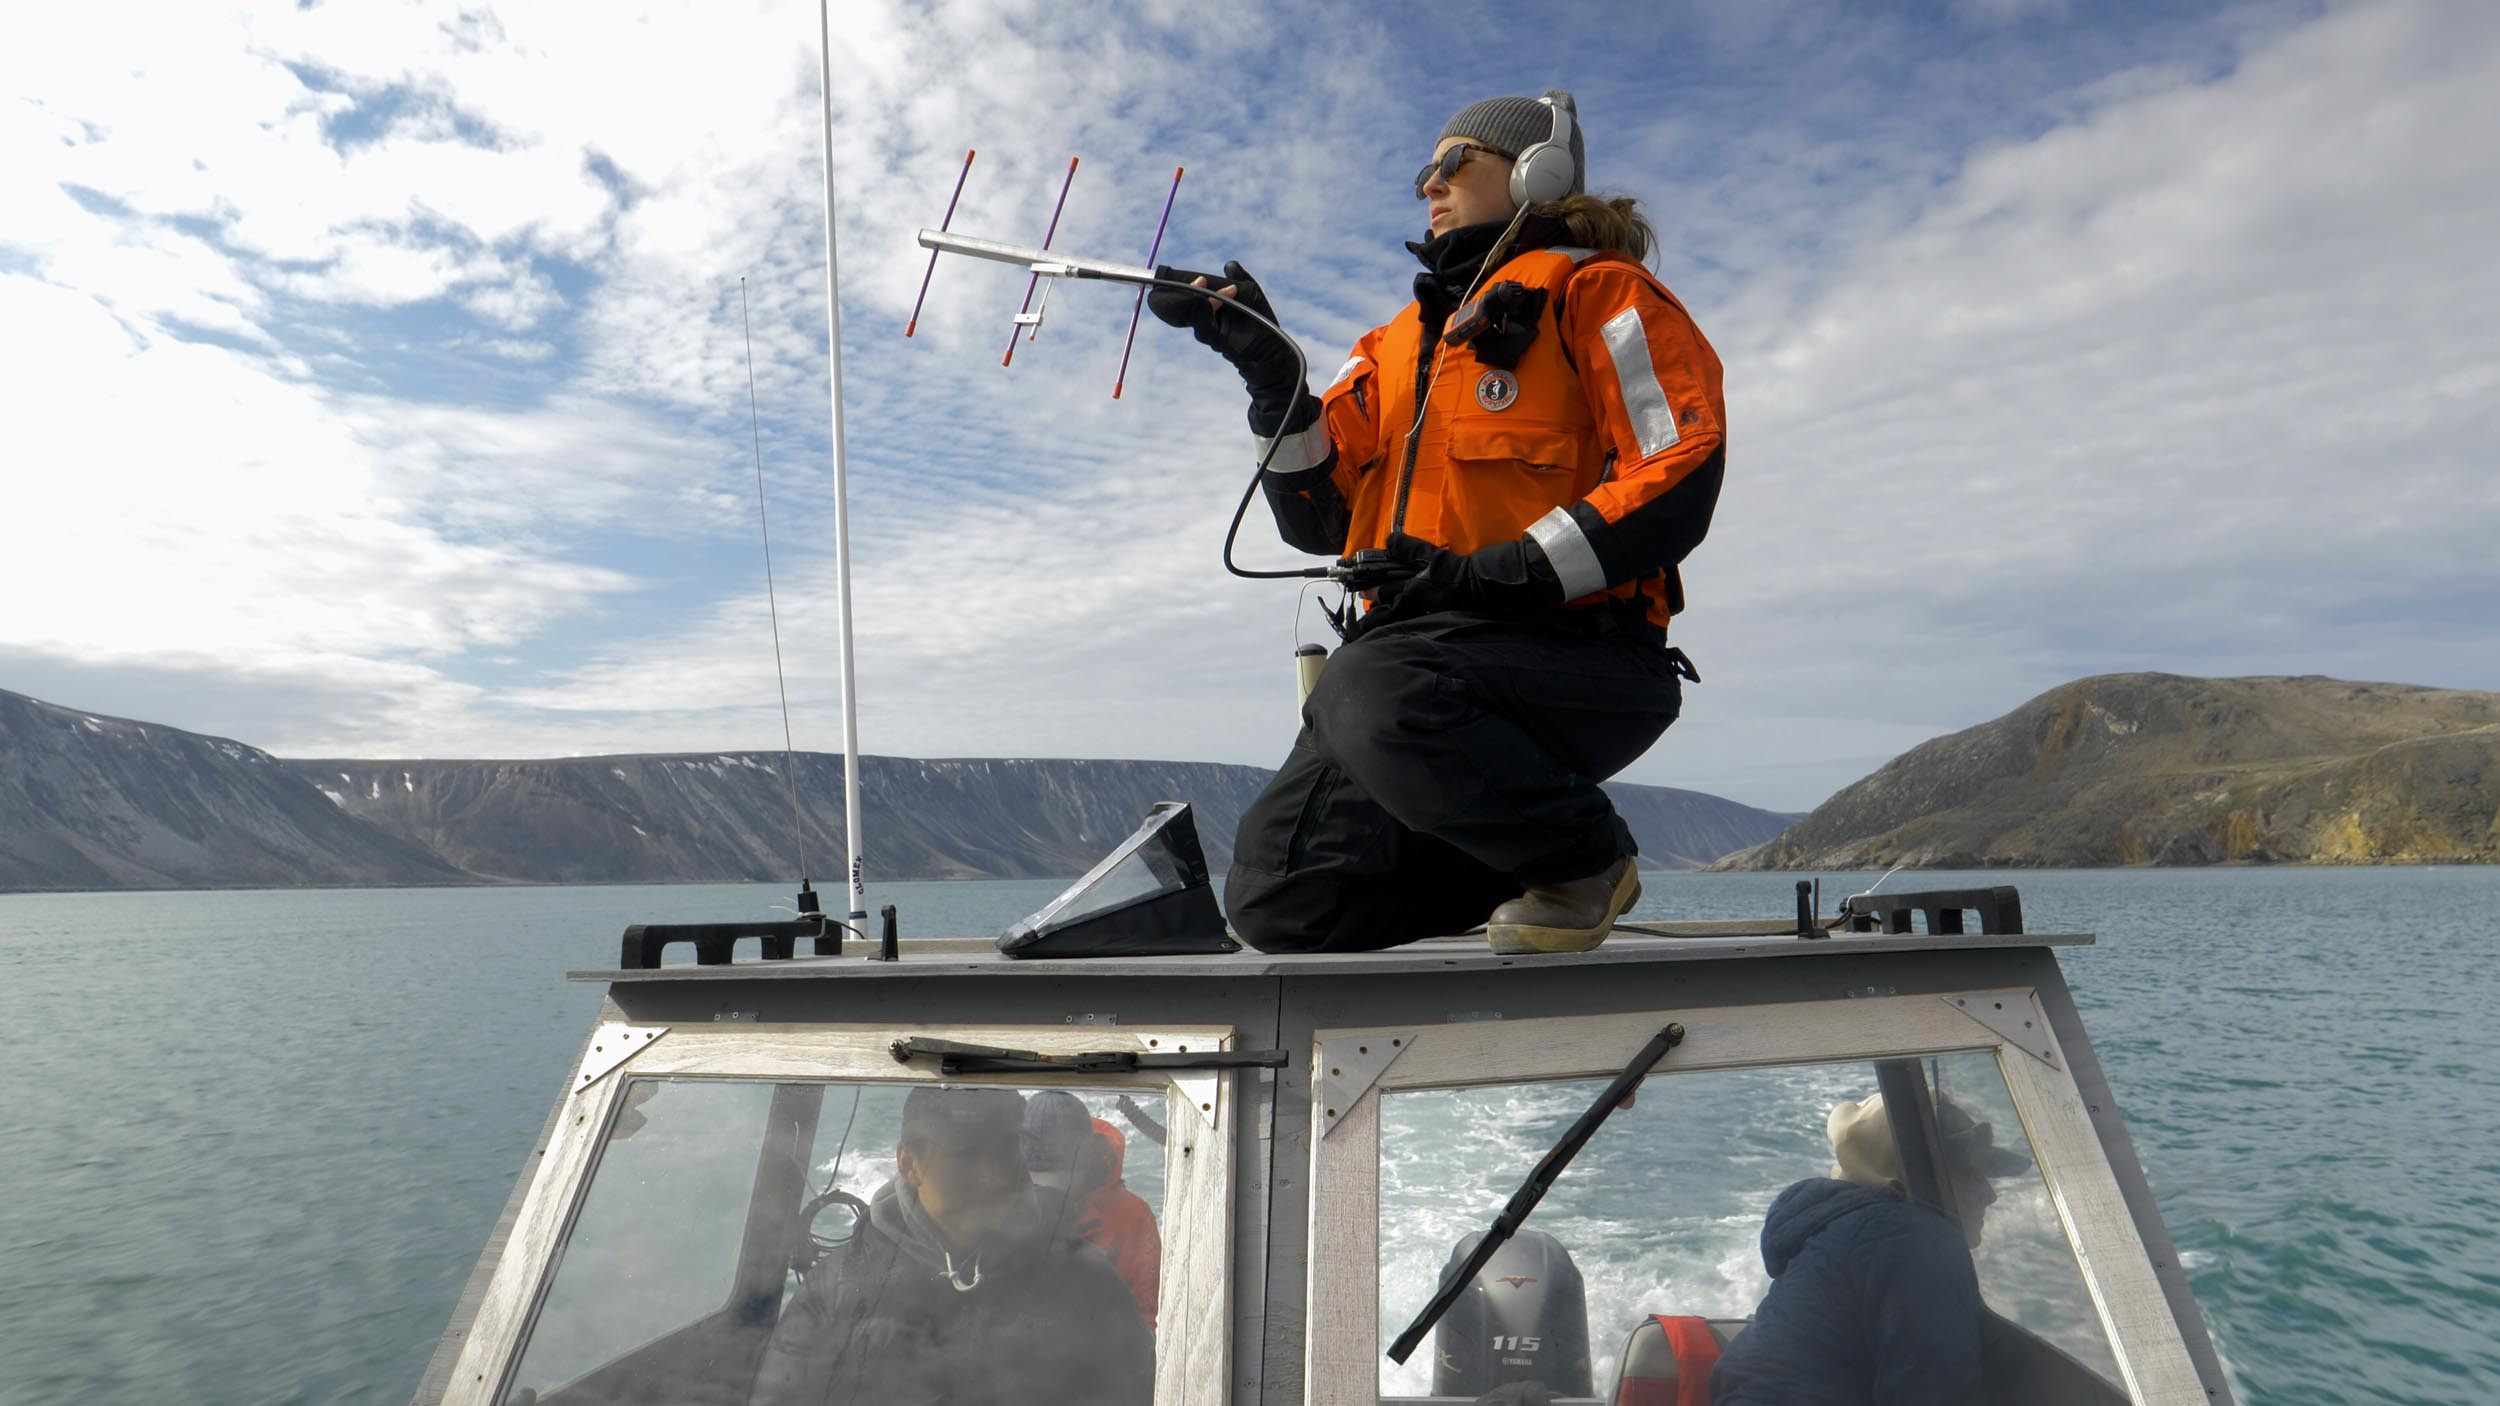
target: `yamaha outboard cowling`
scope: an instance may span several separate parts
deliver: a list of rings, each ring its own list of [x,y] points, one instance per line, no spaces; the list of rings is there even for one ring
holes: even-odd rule
[[[1523,1228],[1502,1246],[1436,1326],[1433,1395],[1473,1398],[1509,1382],[1538,1382],[1563,1396],[1592,1396],[1590,1349],[1583,1280],[1561,1243],[1548,1234]],[[1472,1232],[1458,1242],[1441,1273],[1453,1274],[1482,1237]]]

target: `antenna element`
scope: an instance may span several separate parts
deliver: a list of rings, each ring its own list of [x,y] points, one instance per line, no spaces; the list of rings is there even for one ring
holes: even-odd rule
[[[926,297],[939,255],[933,250],[905,333],[907,338],[913,336],[918,318]],[[976,152],[968,149],[964,164],[940,227],[941,231],[949,227]]]
[[[1132,309],[1132,316],[1112,396],[1115,400],[1120,398],[1147,289],[1141,286]],[[1157,265],[1160,246],[1185,168],[1176,167],[1172,185],[1145,263],[1151,268]]]
[[[1037,270],[1029,282],[1023,306],[1015,318],[1002,366],[1011,366],[1018,335],[1017,329],[1029,327],[1033,330],[1026,338],[1037,337],[1044,313],[1034,308],[1033,295],[1041,280],[1041,273]],[[1072,156],[1054,212],[1046,232],[1042,247],[1046,250],[1054,238],[1079,161],[1078,157]],[[1043,304],[1046,309],[1049,292],[1043,291]]]

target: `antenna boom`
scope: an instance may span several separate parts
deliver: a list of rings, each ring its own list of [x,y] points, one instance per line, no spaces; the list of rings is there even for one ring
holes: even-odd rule
[[[916,239],[922,248],[1002,262],[1026,268],[1038,276],[1086,278],[1152,286],[1155,276],[1151,269],[954,234],[942,230],[922,228]]]

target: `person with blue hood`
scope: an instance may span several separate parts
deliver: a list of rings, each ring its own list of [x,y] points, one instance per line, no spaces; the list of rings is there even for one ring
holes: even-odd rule
[[[761,1406],[933,1406],[937,1403],[1019,1401],[1077,1406],[1148,1406],[1153,1390],[1153,1342],[1127,1287],[1107,1259],[1072,1233],[1027,1175],[1024,1149],[1025,1099],[1009,1088],[923,1087],[906,1097],[897,1152],[897,1173],[869,1202],[870,1211],[835,1264],[811,1273],[786,1307],[765,1351],[750,1399]]]
[[[1989,1179],[2024,1170],[2029,1159],[1994,1145],[1991,1127],[1948,1098],[1937,1099],[1936,1120],[1955,1217],[1909,1200],[1896,1143],[1879,1093],[1835,1107],[1825,1126],[1836,1159],[1829,1176],[1800,1181],[1781,1192],[1766,1214],[1760,1245],[1772,1284],[1749,1324],[1725,1349],[1710,1379],[1713,1406],[1958,1406],[1983,1401],[1982,1302],[1970,1250],[1979,1243],[1987,1207],[1997,1199]]]

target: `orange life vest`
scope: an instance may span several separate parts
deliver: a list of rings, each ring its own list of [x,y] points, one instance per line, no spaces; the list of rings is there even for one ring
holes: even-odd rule
[[[1097,1117],[1092,1123],[1107,1179],[1085,1198],[1077,1228],[1080,1237],[1100,1250],[1110,1261],[1133,1296],[1148,1330],[1156,1326],[1161,1256],[1159,1232],[1151,1207],[1124,1186],[1125,1136],[1117,1127]]]
[[[1514,369],[1487,365],[1470,346],[1425,345],[1423,317],[1415,304],[1361,339],[1322,395],[1321,431],[1335,452],[1334,480],[1351,513],[1345,551],[1386,544],[1420,395],[1429,381],[1428,409],[1415,436],[1403,531],[1460,553],[1530,534],[1546,550],[1576,607],[1639,598],[1659,629],[1683,603],[1675,562],[1646,556],[1659,513],[1700,514],[1687,533],[1694,541],[1705,527],[1723,463],[1724,404],[1720,363],[1679,302],[1645,267],[1619,254],[1546,248],[1514,255],[1481,283],[1515,282],[1546,294],[1536,335]],[[1704,489],[1661,503],[1690,477],[1707,473]]]

